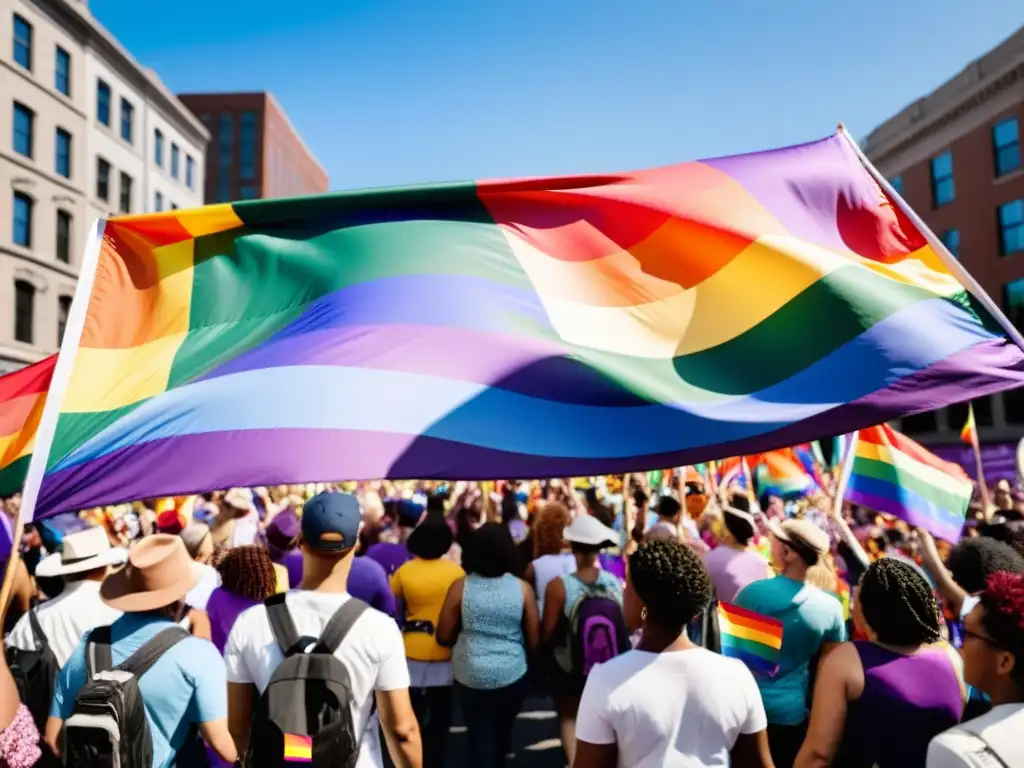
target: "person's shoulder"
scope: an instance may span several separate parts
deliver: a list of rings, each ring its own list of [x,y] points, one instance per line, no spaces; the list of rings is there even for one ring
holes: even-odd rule
[[[365,571],[369,574],[371,573],[375,576],[379,576],[385,578],[387,577],[387,570],[375,559],[368,554],[365,556],[353,558],[352,569],[361,569]]]
[[[176,654],[180,663],[186,668],[196,670],[202,673],[207,673],[211,671],[224,672],[223,658],[215,645],[211,642],[199,637],[189,636],[181,641],[176,648]]]
[[[985,759],[988,751],[985,744],[981,739],[958,726],[936,735],[929,744],[927,754],[927,768],[988,768]],[[995,768],[1000,764],[994,761],[991,768]]]

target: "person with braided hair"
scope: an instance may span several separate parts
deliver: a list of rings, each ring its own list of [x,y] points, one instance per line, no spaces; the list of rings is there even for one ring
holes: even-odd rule
[[[641,768],[725,766],[740,768],[771,768],[764,708],[752,673],[742,662],[694,645],[685,630],[692,619],[704,610],[712,598],[711,582],[700,555],[678,541],[653,540],[642,544],[629,558],[623,604],[627,625],[642,632],[638,647],[593,668],[588,676],[577,716],[574,768]]]
[[[935,736],[959,722],[967,698],[957,654],[942,638],[938,605],[928,581],[912,566],[897,558],[885,557],[871,563],[859,582],[853,614],[856,627],[866,639],[843,644],[826,656],[819,670],[815,686],[808,733],[796,761],[797,768],[833,765],[848,768],[870,768],[874,766],[923,766],[929,743]],[[879,738],[897,728],[898,738]]]
[[[988,576],[984,589],[978,597],[968,598],[962,652],[966,682],[989,695],[993,707],[988,713],[967,721],[936,737],[928,748],[926,768],[1015,768],[1024,764],[1024,661],[1024,574],[999,571]]]

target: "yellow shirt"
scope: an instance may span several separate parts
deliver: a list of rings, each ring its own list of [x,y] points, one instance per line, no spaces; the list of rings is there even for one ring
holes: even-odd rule
[[[283,565],[275,563],[273,566],[276,577],[276,584],[275,593],[279,594],[287,592],[290,588],[289,581],[289,575],[286,567]]]
[[[465,574],[460,566],[445,558],[430,560],[415,558],[400,567],[391,577],[391,588],[396,598],[404,602],[406,621],[430,621],[436,628],[444,601],[450,586]],[[418,661],[431,662],[447,661],[451,659],[451,650],[438,644],[433,635],[420,632],[403,632],[407,658]]]

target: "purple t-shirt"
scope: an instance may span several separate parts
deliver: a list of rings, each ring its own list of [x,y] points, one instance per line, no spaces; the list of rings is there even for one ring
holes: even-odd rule
[[[206,605],[206,610],[211,626],[211,638],[218,651],[223,654],[229,634],[236,620],[242,612],[257,603],[221,587],[217,587],[211,594]]]
[[[400,567],[412,558],[405,543],[381,542],[373,545],[367,550],[366,557],[371,558],[383,567],[385,573],[389,578]]]
[[[625,582],[625,562],[622,556],[620,556],[604,553],[599,553],[599,560],[602,569],[613,575],[621,581]]]
[[[289,589],[294,589],[299,588],[302,580],[303,570],[303,562],[301,550],[293,549],[283,554],[275,560],[276,563],[284,566],[288,574],[289,583]]]
[[[758,552],[749,550],[737,550],[721,544],[705,555],[705,564],[718,598],[720,602],[732,603],[739,591],[752,582],[767,578],[769,574],[769,564],[766,558]]]
[[[388,576],[383,567],[375,560],[370,558],[368,552],[367,556],[354,558],[349,576],[347,590],[349,594],[367,603],[372,607],[394,617],[396,616],[396,602],[388,581]]]

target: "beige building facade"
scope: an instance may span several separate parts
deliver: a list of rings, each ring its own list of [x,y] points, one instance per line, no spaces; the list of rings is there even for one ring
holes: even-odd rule
[[[163,85],[155,73],[141,66],[96,20],[83,0],[3,0],[0,4],[0,374],[33,362],[58,349],[87,239],[97,218],[109,214],[202,206],[208,133],[196,117]]]

